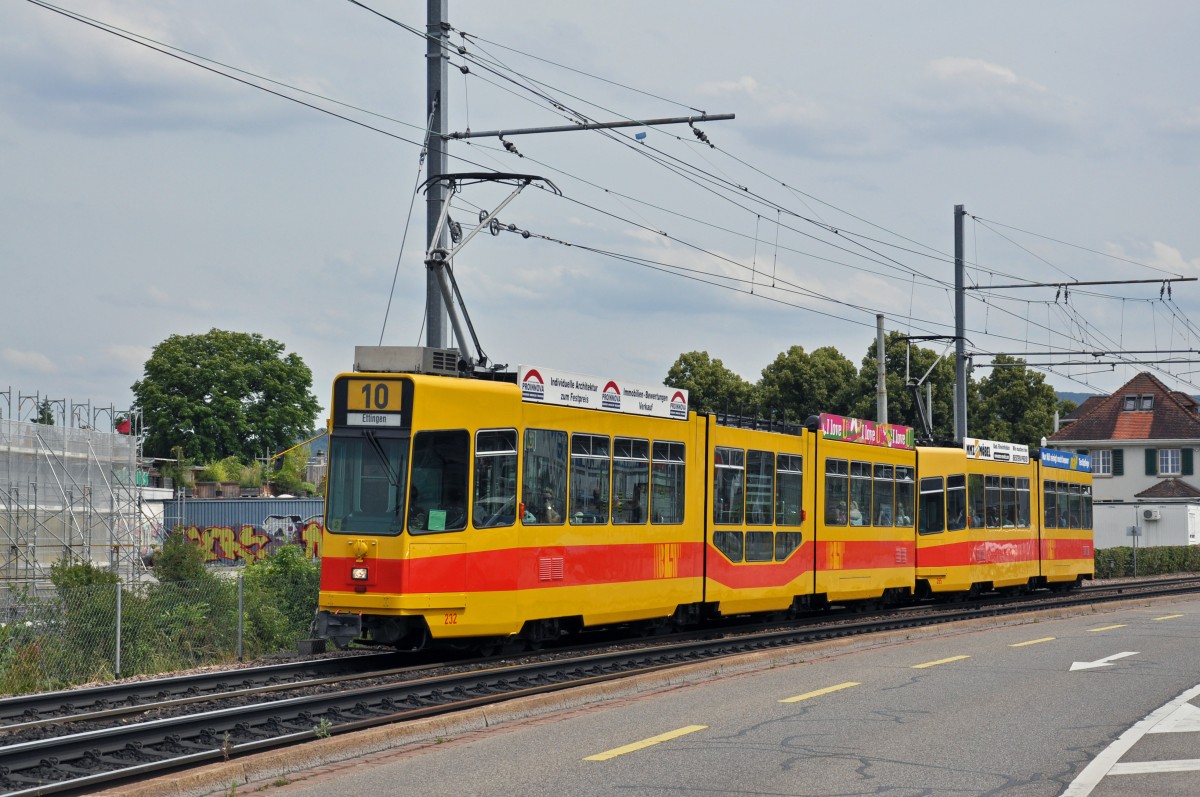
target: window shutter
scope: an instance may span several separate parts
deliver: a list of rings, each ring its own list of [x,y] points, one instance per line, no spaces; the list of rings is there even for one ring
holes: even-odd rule
[[[1145,451],[1145,474],[1148,476],[1157,476],[1157,449],[1151,448],[1147,448]]]
[[[1182,466],[1182,475],[1186,476],[1193,475],[1193,448],[1183,448],[1181,456]]]
[[[1124,476],[1123,457],[1123,449],[1112,449],[1112,476]]]

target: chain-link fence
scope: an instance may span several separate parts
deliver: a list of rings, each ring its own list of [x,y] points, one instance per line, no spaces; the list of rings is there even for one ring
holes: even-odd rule
[[[316,604],[318,571],[292,572],[260,567],[229,577],[214,577],[192,582],[110,584],[37,591],[25,586],[0,590],[0,694],[18,694],[58,689],[77,684],[212,665],[281,652],[295,652],[299,640],[306,638]]]

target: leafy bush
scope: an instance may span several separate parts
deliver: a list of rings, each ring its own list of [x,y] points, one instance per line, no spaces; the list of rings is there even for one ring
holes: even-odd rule
[[[1200,546],[1162,546],[1138,548],[1135,555],[1134,549],[1130,547],[1109,548],[1095,551],[1095,560],[1094,569],[1096,578],[1112,578],[1155,575],[1184,572],[1189,573],[1200,572]]]

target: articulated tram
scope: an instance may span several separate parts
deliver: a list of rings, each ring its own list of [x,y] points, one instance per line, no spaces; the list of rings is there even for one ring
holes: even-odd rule
[[[917,447],[910,428],[830,415],[813,416],[803,427],[774,425],[689,411],[686,392],[522,366],[513,382],[461,378],[375,362],[367,369],[340,375],[334,382],[320,596],[315,632],[342,648],[357,639],[408,650],[439,644],[487,648],[502,643],[536,643],[598,626],[685,626],[724,616],[782,612],[856,602],[891,603],[915,598],[1073,586],[1092,574],[1091,477],[1085,456],[972,439],[959,448]]]

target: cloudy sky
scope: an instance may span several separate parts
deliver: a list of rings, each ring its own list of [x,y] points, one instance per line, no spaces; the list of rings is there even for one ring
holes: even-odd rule
[[[737,119],[699,124],[711,148],[684,125],[620,131],[508,136],[519,156],[493,138],[451,143],[451,171],[495,170],[545,176],[562,192],[528,189],[499,215],[523,234],[481,235],[465,246],[454,267],[484,351],[497,363],[540,365],[657,385],[680,353],[702,349],[751,381],[788,346],[834,346],[858,363],[873,339],[876,312],[889,328],[920,335],[953,334],[953,207],[965,205],[968,347],[982,366],[994,352],[1034,352],[1031,362],[1077,363],[1096,350],[1134,352],[1125,360],[1200,360],[1171,350],[1200,349],[1200,283],[1158,281],[1200,273],[1200,233],[1194,196],[1200,173],[1200,85],[1196,80],[1200,6],[1186,2],[626,2],[582,3],[449,0],[454,52],[447,98],[454,132],[733,112]],[[100,30],[25,0],[0,5],[0,275],[0,413],[29,416],[32,394],[124,408],[153,346],[169,336],[223,329],[262,333],[305,359],[323,404],[334,376],[352,365],[354,345],[423,343],[425,210],[419,154],[425,126],[425,43],[398,23],[424,30],[424,2],[340,0],[62,0],[59,6],[109,29]],[[1157,362],[1138,366],[1053,365],[1047,376],[1059,391],[1108,392],[1148,368],[1174,388],[1200,394],[1200,362]],[[452,215],[465,225],[504,196],[493,186],[470,186],[457,196]],[[1148,279],[1146,284],[992,289],[990,285]],[[165,55],[112,33],[114,29],[177,55]]]

